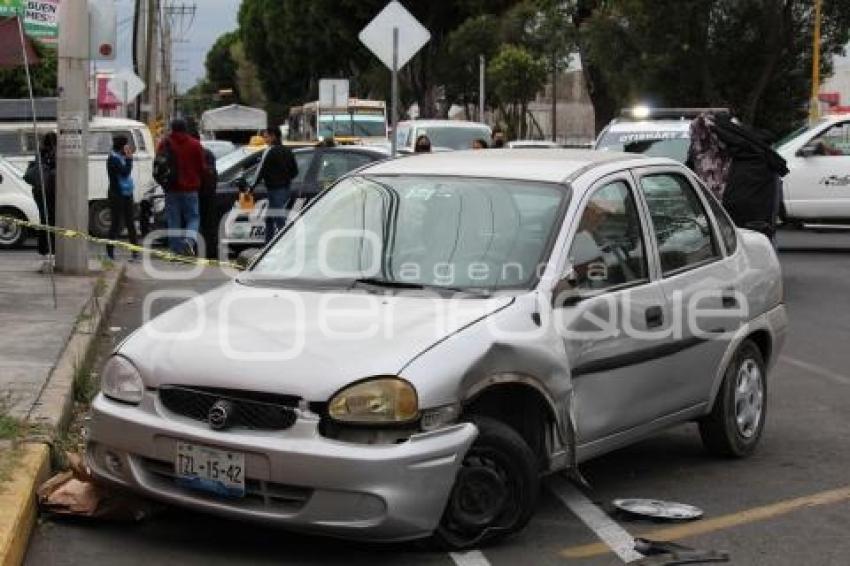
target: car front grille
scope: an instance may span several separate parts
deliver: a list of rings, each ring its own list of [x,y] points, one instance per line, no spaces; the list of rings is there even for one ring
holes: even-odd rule
[[[245,493],[244,497],[226,500],[233,506],[248,509],[265,509],[286,515],[298,512],[308,501],[313,493],[313,489],[254,479],[246,477],[245,484]],[[154,482],[159,489],[190,494],[194,497],[217,501],[221,501],[220,497],[210,494],[208,495],[177,484],[173,463],[141,457],[140,462],[150,482]]]
[[[256,430],[284,430],[289,428],[295,423],[296,417],[295,409],[300,399],[294,396],[214,388],[204,388],[170,385],[159,387],[159,397],[162,404],[169,412],[199,421],[207,423],[210,410],[217,401],[229,401],[232,407],[232,414],[228,422],[228,427],[239,427]]]

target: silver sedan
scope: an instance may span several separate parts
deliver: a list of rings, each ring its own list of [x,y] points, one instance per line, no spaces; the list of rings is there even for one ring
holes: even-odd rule
[[[429,154],[373,164],[342,179],[312,202],[233,282],[182,304],[147,323],[117,348],[103,370],[102,392],[94,402],[87,457],[95,476],[162,500],[218,514],[344,537],[389,541],[432,537],[443,546],[462,549],[521,530],[533,513],[541,476],[578,469],[581,462],[685,421],[697,421],[706,447],[713,453],[742,458],[755,450],[765,424],[767,375],[784,342],[786,322],[780,266],[770,242],[762,235],[737,228],[687,168],[670,160],[604,152],[520,149]]]

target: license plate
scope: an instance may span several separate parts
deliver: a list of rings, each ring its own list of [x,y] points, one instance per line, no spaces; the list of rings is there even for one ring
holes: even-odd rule
[[[244,464],[244,454],[236,452],[225,451],[209,447],[183,442],[178,442],[175,458],[175,475],[179,484],[190,488],[213,493],[225,497],[243,497],[245,493]]]

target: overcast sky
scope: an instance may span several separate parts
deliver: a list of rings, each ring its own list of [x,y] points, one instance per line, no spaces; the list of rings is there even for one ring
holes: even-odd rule
[[[183,37],[188,43],[175,44],[174,55],[175,78],[181,91],[193,85],[205,75],[204,62],[207,51],[221,34],[236,29],[238,9],[242,0],[168,0],[169,5],[196,5],[196,12],[194,20]],[[115,67],[116,71],[125,68],[132,69],[131,41],[132,33],[132,21],[134,0],[115,0],[118,18],[118,59],[113,63],[100,63],[99,68]],[[178,17],[174,25],[175,34],[180,28],[180,22]],[[188,18],[183,21],[183,26],[188,26],[190,22]]]

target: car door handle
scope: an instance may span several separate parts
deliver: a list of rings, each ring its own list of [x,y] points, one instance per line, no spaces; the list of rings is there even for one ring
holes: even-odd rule
[[[734,308],[738,307],[738,301],[736,293],[733,289],[725,289],[722,293],[721,297],[722,307],[725,308]]]
[[[664,318],[663,315],[663,309],[659,306],[653,306],[646,309],[645,313],[646,323],[648,328],[653,328],[662,326]]]

